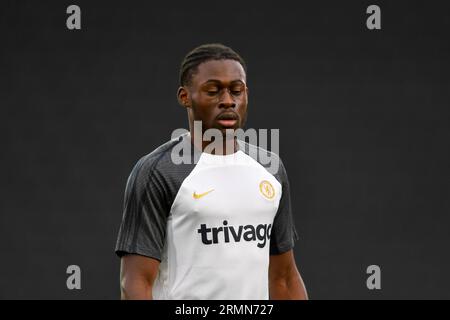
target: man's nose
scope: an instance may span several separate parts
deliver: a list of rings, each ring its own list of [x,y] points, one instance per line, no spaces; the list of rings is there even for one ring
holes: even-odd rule
[[[236,105],[234,98],[231,93],[229,89],[225,89],[223,94],[221,95],[219,103],[219,107],[224,108],[234,108]]]

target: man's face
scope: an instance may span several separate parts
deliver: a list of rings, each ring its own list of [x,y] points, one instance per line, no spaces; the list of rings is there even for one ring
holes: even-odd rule
[[[193,74],[190,84],[187,89],[183,105],[188,106],[190,121],[202,121],[203,131],[213,127],[220,130],[224,133],[226,129],[235,129],[242,128],[245,124],[247,113],[248,88],[246,86],[246,77],[245,72],[242,66],[238,61],[232,60],[211,60],[200,64],[197,68],[197,72]]]

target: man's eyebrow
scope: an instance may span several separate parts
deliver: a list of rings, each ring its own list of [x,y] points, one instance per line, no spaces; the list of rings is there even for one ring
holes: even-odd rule
[[[210,83],[221,84],[222,84],[222,81],[215,79],[210,79],[206,81],[201,85],[205,85]],[[246,85],[245,84],[242,80],[234,80],[230,82],[231,85],[235,84],[239,83],[237,84],[242,84]]]

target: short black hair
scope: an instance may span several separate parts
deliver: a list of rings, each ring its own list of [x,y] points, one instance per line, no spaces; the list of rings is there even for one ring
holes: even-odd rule
[[[237,61],[241,64],[246,74],[247,70],[246,64],[242,57],[238,54],[232,49],[222,44],[218,43],[212,43],[210,44],[204,44],[195,48],[186,55],[181,64],[179,76],[179,82],[180,86],[189,85],[193,74],[197,71],[197,67],[202,63],[211,60],[224,60],[229,59]]]

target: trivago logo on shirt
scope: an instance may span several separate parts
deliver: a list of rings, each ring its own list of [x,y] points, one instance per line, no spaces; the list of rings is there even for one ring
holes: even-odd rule
[[[202,243],[206,245],[215,244],[222,242],[229,243],[230,241],[239,242],[243,239],[245,241],[258,241],[257,246],[260,248],[264,248],[266,244],[266,240],[270,240],[270,230],[272,226],[271,224],[260,224],[256,226],[250,225],[228,226],[228,221],[224,220],[222,226],[218,227],[209,227],[205,224],[201,224],[199,230],[198,228],[198,233],[200,233]],[[210,238],[210,232],[213,235]]]

